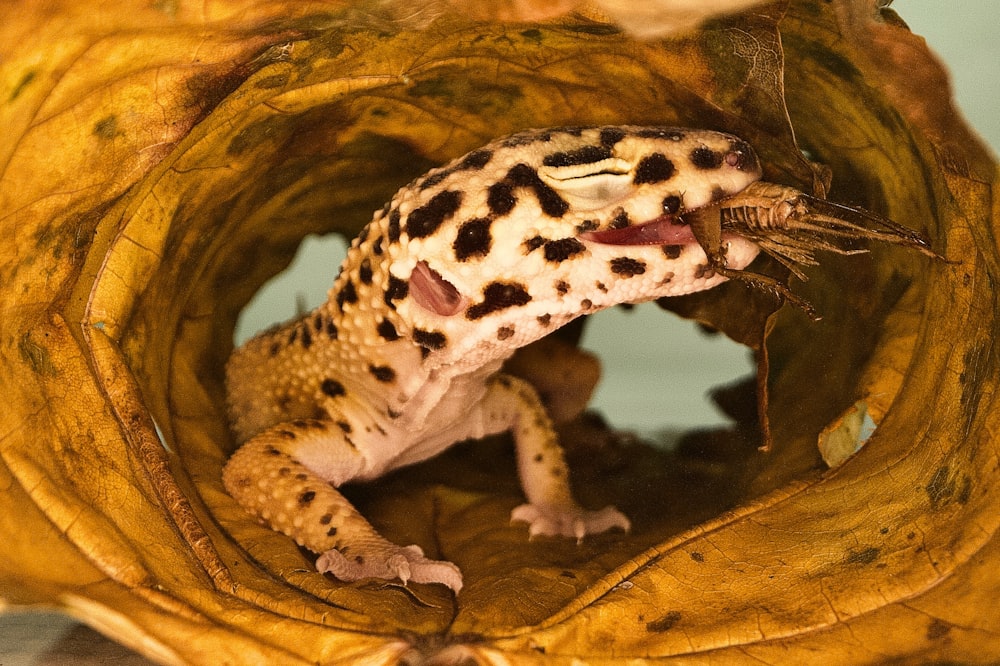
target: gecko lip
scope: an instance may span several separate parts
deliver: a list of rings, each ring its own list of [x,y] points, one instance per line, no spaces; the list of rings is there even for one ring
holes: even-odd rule
[[[684,245],[698,243],[689,224],[677,223],[677,216],[671,215],[663,215],[648,222],[625,227],[580,233],[579,239],[587,241],[609,245]]]

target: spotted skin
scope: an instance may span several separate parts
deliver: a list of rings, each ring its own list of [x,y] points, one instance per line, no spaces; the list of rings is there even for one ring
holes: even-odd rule
[[[493,143],[424,176],[398,192],[354,240],[326,302],[310,314],[251,339],[234,353],[227,367],[228,406],[234,431],[242,444],[224,469],[224,483],[229,493],[249,512],[320,556],[316,567],[344,581],[375,578],[444,584],[457,593],[463,584],[460,570],[450,562],[427,558],[417,546],[400,547],[383,538],[336,489],[345,482],[374,480],[392,470],[428,459],[460,441],[510,430],[516,443],[519,476],[527,502],[513,511],[512,520],[527,523],[529,534],[582,538],[588,534],[630,527],[627,518],[612,507],[592,512],[579,507],[570,493],[568,469],[551,423],[531,385],[499,372],[502,362],[516,350],[580,316],[620,303],[634,303],[710,289],[726,279],[709,268],[706,254],[676,215],[741,191],[762,175],[754,151],[739,138],[711,131],[627,126],[566,128],[522,132]],[[739,271],[754,259],[759,247],[738,235],[723,235],[727,266]],[[631,244],[594,241],[610,229],[612,234],[639,232]]]

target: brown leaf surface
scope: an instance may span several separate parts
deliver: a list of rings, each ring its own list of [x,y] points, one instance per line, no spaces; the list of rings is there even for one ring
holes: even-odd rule
[[[14,4],[0,11],[0,36],[8,46],[0,63],[0,213],[9,242],[0,251],[0,382],[8,398],[1,419],[0,595],[6,603],[60,607],[161,662],[391,663],[425,654],[522,663],[608,663],[625,657],[746,663],[1000,660],[1000,622],[988,611],[1000,592],[996,299],[996,167],[953,113],[937,64],[892,13],[863,0],[798,0],[708,22],[700,32],[657,42],[637,42],[590,13],[528,24],[479,24],[446,12],[419,30],[346,3],[158,3],[110,8],[98,3]],[[731,432],[693,434],[668,454],[618,436],[586,416],[562,426],[581,499],[594,507],[615,501],[634,519],[635,532],[574,543],[528,539],[506,519],[519,497],[509,443],[500,439],[457,448],[436,460],[350,492],[385,535],[453,560],[465,570],[466,587],[457,600],[438,586],[342,585],[313,572],[310,559],[286,538],[252,523],[222,490],[219,471],[232,446],[222,407],[221,373],[237,311],[310,232],[354,233],[394,190],[428,168],[507,132],[531,126],[606,122],[688,125],[734,131],[759,148],[769,179],[822,194],[833,174],[831,198],[866,207],[926,232],[955,265],[892,248],[874,248],[871,256],[825,257],[807,283],[794,285],[825,317],[818,324],[787,308],[778,311],[740,284],[672,305],[768,354],[772,453],[756,452],[749,383],[719,394],[742,424]],[[860,452],[828,472],[821,465],[816,437],[860,400],[879,426]]]

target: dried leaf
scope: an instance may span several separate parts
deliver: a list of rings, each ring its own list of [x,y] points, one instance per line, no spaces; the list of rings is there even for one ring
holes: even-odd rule
[[[417,28],[369,6],[344,3],[176,2],[116,7],[90,2],[9,5],[1,10],[0,111],[0,214],[9,240],[0,251],[0,378],[8,403],[0,418],[0,595],[7,604],[59,607],[161,662],[395,663],[427,657],[534,663],[613,663],[625,658],[740,663],[987,662],[1000,660],[1000,623],[989,610],[1000,592],[997,315],[996,166],[953,113],[939,67],[894,15],[873,0],[801,0],[769,4],[743,16],[713,19],[689,36],[640,43],[591,13],[520,24],[480,24],[446,10]],[[735,284],[672,306],[767,353],[773,452],[759,454],[742,430],[686,440],[675,454],[656,451],[580,418],[562,427],[582,501],[620,504],[634,520],[635,532],[573,543],[528,539],[506,519],[519,497],[509,442],[494,438],[349,492],[385,534],[458,562],[467,584],[457,600],[439,586],[337,583],[312,571],[310,559],[286,538],[253,523],[221,488],[220,469],[232,446],[224,416],[221,377],[236,313],[263,281],[282,268],[305,233],[332,231],[352,235],[395,189],[423,171],[499,135],[523,127],[610,122],[700,126],[732,131],[758,147],[769,179],[823,196],[858,204],[928,234],[953,265],[895,248],[873,247],[872,256],[826,257],[795,288],[825,317],[817,324]],[[829,472],[820,461],[817,438],[861,400],[879,427],[860,451]],[[725,394],[732,411],[745,411],[745,388]]]

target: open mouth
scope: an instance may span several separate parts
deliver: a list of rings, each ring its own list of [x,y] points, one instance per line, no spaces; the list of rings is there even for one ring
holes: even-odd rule
[[[685,245],[697,243],[696,239],[690,225],[680,222],[678,217],[674,215],[662,215],[650,221],[626,227],[580,233],[578,237],[581,240],[610,245]]]

